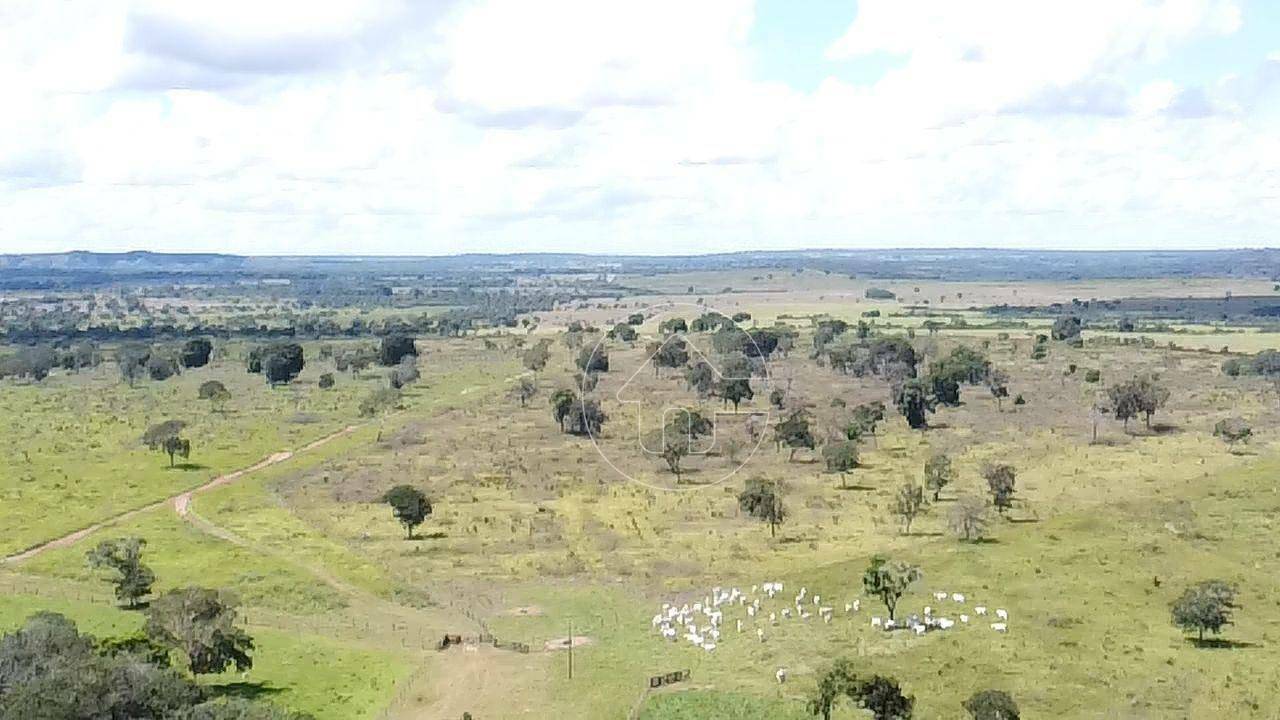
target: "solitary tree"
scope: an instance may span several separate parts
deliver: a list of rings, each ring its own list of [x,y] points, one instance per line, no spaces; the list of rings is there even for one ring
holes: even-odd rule
[[[975,693],[961,704],[963,709],[967,711],[973,720],[1020,720],[1020,713],[1017,705],[1009,694],[999,690],[989,689]]]
[[[590,348],[583,347],[577,359],[577,366],[585,373],[590,373],[607,372],[609,369],[609,356],[607,352],[603,347],[598,345]]]
[[[986,502],[979,496],[969,495],[961,498],[951,507],[948,518],[948,525],[952,532],[967,541],[978,540],[984,538],[989,520],[989,516]]]
[[[1149,430],[1152,415],[1166,404],[1171,392],[1153,375],[1143,375],[1109,388],[1108,394],[1116,419],[1124,421],[1126,430],[1128,420],[1140,414],[1144,416],[1146,426]]]
[[[1246,421],[1237,417],[1222,420],[1216,423],[1214,429],[1214,435],[1221,438],[1228,446],[1233,453],[1236,443],[1245,442],[1252,436],[1252,429]]]
[[[926,462],[924,466],[924,483],[932,491],[934,501],[938,500],[942,489],[953,482],[955,478],[955,472],[950,459],[945,453],[934,453]]]
[[[137,607],[141,599],[150,593],[156,576],[141,560],[141,552],[146,543],[143,539],[132,537],[101,541],[98,546],[86,553],[88,563],[95,568],[105,568],[114,572],[113,576],[108,580],[115,586],[114,591],[117,599],[131,607]]]
[[[380,344],[378,354],[378,360],[381,365],[390,367],[399,364],[405,356],[412,355],[417,356],[415,338],[407,335],[395,334],[383,337]]]
[[[923,488],[911,482],[907,482],[899,488],[895,499],[894,512],[903,522],[905,534],[909,534],[911,525],[916,516],[921,513],[925,504]]]
[[[553,412],[553,417],[560,426],[562,432],[565,432],[566,421],[574,405],[578,403],[577,396],[573,391],[565,389],[559,389],[550,397],[550,402]]]
[[[183,346],[179,354],[179,360],[184,368],[197,368],[205,366],[209,361],[212,350],[212,344],[208,339],[198,338],[187,341]]]
[[[768,523],[770,527],[771,537],[776,537],[776,527],[785,520],[787,513],[781,497],[781,490],[778,484],[774,481],[761,478],[751,478],[747,480],[745,488],[738,498],[740,509],[751,516]]]
[[[1016,471],[1012,466],[1005,464],[989,464],[982,471],[983,477],[987,480],[993,504],[1001,515],[1012,506],[1013,496],[1015,492]]]
[[[789,448],[789,461],[794,460],[795,451],[802,448],[814,449],[816,443],[810,428],[808,414],[802,410],[796,410],[775,427],[775,443],[780,447],[785,446]]]
[[[547,341],[540,341],[538,344],[528,349],[523,353],[522,360],[524,367],[534,372],[538,372],[545,368],[549,359],[550,354]]]
[[[431,502],[423,492],[408,484],[395,486],[384,494],[383,499],[392,509],[394,517],[406,528],[406,539],[412,539],[414,529],[423,523],[433,510]]]
[[[251,653],[255,646],[251,637],[235,624],[237,616],[235,603],[218,591],[195,587],[188,587],[169,591],[152,602],[147,610],[146,634],[150,639],[164,646],[180,650],[186,658],[189,670],[195,675],[220,673],[233,666],[241,672],[252,668]]]
[[[910,379],[903,382],[895,393],[894,401],[900,412],[906,419],[911,428],[923,430],[928,427],[927,413],[934,411],[934,404],[929,386],[921,379]]]
[[[185,426],[184,422],[176,420],[168,420],[152,426],[145,432],[142,438],[143,444],[153,450],[159,450],[165,452],[169,457],[171,467],[175,467],[175,456],[189,457],[190,449],[190,442],[179,435]]]
[[[535,395],[537,390],[536,382],[532,379],[527,377],[521,377],[515,389],[515,395],[519,400],[522,408],[527,405],[527,401]]]
[[[1008,376],[1004,371],[997,369],[992,369],[987,375],[986,380],[986,384],[989,391],[997,403],[998,411],[1002,411],[1002,400],[1009,396],[1008,387]]]
[[[857,442],[849,440],[838,442],[828,442],[823,448],[822,453],[828,472],[839,473],[841,478],[841,487],[846,488],[847,475],[857,467],[859,458]]]
[[[900,598],[912,584],[924,576],[918,567],[890,560],[884,556],[878,555],[873,557],[863,576],[863,586],[866,593],[880,598],[885,605],[891,619],[895,619],[895,609]]]
[[[1172,623],[1186,631],[1197,631],[1198,641],[1203,642],[1205,629],[1217,634],[1226,625],[1231,623],[1231,612],[1238,607],[1236,603],[1237,587],[1220,580],[1209,580],[1194,585],[1187,589],[1171,606]]]
[[[231,395],[229,391],[222,382],[215,380],[210,380],[201,384],[198,391],[198,397],[209,401],[212,407],[217,411],[221,412],[225,407],[226,402],[230,401]]]

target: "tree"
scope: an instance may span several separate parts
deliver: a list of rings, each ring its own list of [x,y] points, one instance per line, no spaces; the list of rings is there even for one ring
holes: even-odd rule
[[[169,379],[178,373],[178,365],[174,359],[155,353],[151,353],[148,358],[145,365],[145,369],[149,378],[155,381],[161,381]]]
[[[577,366],[585,373],[607,372],[609,369],[609,356],[606,350],[601,346],[598,345],[592,348],[583,348],[579,354],[577,360]]]
[[[390,387],[399,389],[416,381],[420,376],[417,364],[417,356],[411,355],[403,355],[400,360],[396,365],[388,374],[388,380]]]
[[[127,382],[130,387],[134,387],[137,381],[146,375],[146,366],[151,354],[148,347],[140,345],[126,345],[119,349],[116,356],[118,368],[122,378]]]
[[[20,628],[0,638],[0,717],[36,720],[94,720],[109,718],[128,718],[140,720],[178,719],[184,717],[180,713],[205,699],[205,692],[197,685],[166,666],[150,662],[148,657],[129,652],[114,652],[108,647],[99,647],[92,636],[80,634],[74,623],[62,616],[52,613],[37,613],[28,618]]]
[[[961,704],[964,710],[968,712],[973,720],[1020,720],[1020,713],[1017,705],[1009,694],[999,690],[989,689],[975,693]]]
[[[1252,435],[1251,426],[1242,418],[1236,417],[1218,421],[1214,427],[1214,437],[1220,437],[1228,446],[1230,451],[1234,452],[1235,444],[1239,442],[1246,442]]]
[[[842,489],[846,487],[847,475],[857,467],[859,459],[857,442],[850,440],[840,442],[830,442],[824,445],[822,453],[828,472],[840,473]]]
[[[771,537],[776,537],[776,526],[785,521],[787,514],[781,495],[781,489],[778,482],[761,478],[749,478],[743,491],[738,496],[739,508],[750,516],[768,523],[770,527]]]
[[[94,549],[85,554],[90,567],[110,569],[115,574],[108,580],[115,586],[114,591],[118,600],[127,604],[131,608],[137,607],[141,599],[150,593],[156,576],[141,560],[141,552],[146,543],[140,538],[131,537],[103,541]]]
[[[1081,335],[1082,324],[1079,318],[1073,316],[1059,317],[1053,324],[1051,331],[1051,335],[1054,340],[1061,341],[1073,341]]]
[[[199,398],[208,400],[213,408],[219,412],[224,411],[225,405],[231,398],[231,394],[227,388],[219,381],[215,380],[211,380],[201,384],[198,393]]]
[[[212,350],[212,344],[209,340],[202,338],[189,340],[183,345],[179,355],[180,364],[185,368],[199,368],[208,364]]]
[[[415,337],[401,334],[393,334],[382,337],[378,352],[378,361],[381,365],[389,367],[400,364],[404,357],[411,355],[417,356]]]
[[[922,430],[928,427],[927,413],[934,411],[934,405],[930,390],[923,380],[911,379],[903,382],[896,392],[894,399],[895,404],[912,429],[918,429]]]
[[[190,442],[179,435],[186,425],[183,421],[175,420],[168,420],[151,426],[142,437],[143,444],[153,450],[161,450],[169,456],[170,467],[175,467],[175,456],[189,458],[190,448]]]
[[[1231,624],[1231,613],[1238,607],[1235,602],[1238,591],[1235,586],[1220,580],[1208,580],[1189,587],[1171,606],[1171,622],[1185,631],[1197,631],[1198,641],[1203,642],[1205,629],[1217,634],[1226,625]]]
[[[583,398],[570,406],[565,425],[569,434],[580,435],[598,436],[608,418],[601,408],[599,402],[593,398]]]
[[[687,364],[690,356],[687,343],[682,337],[672,335],[668,337],[655,347],[651,349],[651,355],[656,374],[659,368],[678,368]]]
[[[816,689],[807,706],[810,713],[814,715],[821,715],[824,720],[830,720],[832,711],[837,701],[842,697],[857,701],[860,684],[851,661],[846,658],[839,658],[833,662],[830,668],[819,678]]]
[[[688,332],[688,327],[687,322],[682,318],[670,318],[659,323],[659,333],[663,335],[671,335],[669,334]]]
[[[955,478],[955,473],[950,457],[943,453],[934,453],[926,462],[924,466],[924,483],[933,493],[933,500],[937,501],[943,488],[952,483]]]
[[[856,440],[864,436],[870,436],[874,442],[877,424],[884,419],[886,408],[884,403],[879,401],[860,404],[854,407],[850,421],[845,429],[846,438],[850,440]]]
[[[905,563],[892,561],[881,555],[875,555],[863,576],[863,586],[866,593],[880,598],[885,605],[891,619],[895,618],[896,605],[901,597],[912,584],[924,577],[919,568]]]
[[[335,385],[335,376],[331,373],[322,373],[318,379],[318,387],[323,390],[332,389]]]
[[[1144,415],[1147,428],[1149,429],[1152,415],[1166,403],[1170,395],[1169,389],[1160,384],[1156,376],[1144,375],[1109,388],[1108,394],[1115,417],[1124,422],[1127,431],[1127,420],[1140,414]]]
[[[986,502],[980,496],[968,495],[961,498],[951,507],[948,518],[948,527],[953,533],[967,541],[978,540],[984,538],[989,519]]]
[[[645,318],[643,313],[633,313],[628,316],[627,320],[627,324],[634,326],[638,326],[643,324]]]
[[[741,402],[754,398],[754,392],[750,385],[750,368],[744,357],[739,356],[724,364],[724,370],[725,376],[720,379],[716,393],[724,402],[733,404],[736,413]]]
[[[536,345],[528,349],[523,353],[522,360],[524,367],[534,372],[538,372],[545,368],[548,362],[550,354],[547,341],[543,340]]]
[[[695,391],[699,397],[708,397],[715,391],[716,387],[715,373],[710,364],[704,361],[700,361],[688,367],[685,373],[686,385]]]
[[[914,699],[903,694],[897,682],[889,678],[877,675],[861,683],[858,694],[861,706],[870,711],[876,720],[910,720],[913,713]]]
[[[609,337],[618,339],[625,342],[633,342],[637,337],[637,333],[632,325],[625,323],[619,323],[608,333]]]
[[[406,539],[412,539],[415,528],[423,523],[433,510],[432,504],[424,493],[411,485],[402,484],[394,487],[385,493],[382,500],[392,507],[394,517],[406,528]]]
[[[909,534],[911,525],[915,517],[923,510],[925,503],[923,488],[911,482],[907,482],[899,488],[895,500],[894,513],[903,520],[905,534]]]
[[[268,383],[274,385],[290,382],[300,374],[305,365],[305,357],[303,347],[296,343],[275,343],[254,348],[249,355],[247,365],[249,373],[263,373]]]
[[[817,444],[810,428],[808,414],[802,409],[794,411],[775,427],[775,443],[780,447],[785,446],[789,448],[789,461],[794,460],[795,452],[799,449],[804,448],[812,450]]]
[[[992,369],[988,374],[986,380],[987,387],[990,393],[997,403],[998,411],[1002,411],[1002,400],[1009,395],[1008,386],[1008,376],[1004,371],[997,369]]]
[[[570,414],[572,407],[578,403],[577,396],[572,390],[562,389],[555,391],[549,400],[553,411],[553,417],[560,426],[562,432],[566,432],[566,421]]]
[[[537,383],[531,378],[521,376],[515,389],[515,396],[520,400],[521,407],[525,407],[528,401],[534,397],[537,391]]]
[[[251,637],[235,624],[237,618],[236,605],[230,598],[214,590],[196,587],[188,587],[169,591],[152,602],[147,610],[146,635],[155,642],[181,651],[186,658],[189,670],[195,675],[219,673],[233,666],[239,671],[249,670],[253,664],[251,654],[255,646]]]
[[[401,390],[391,387],[381,387],[373,390],[360,402],[358,410],[361,416],[372,417],[380,412],[399,406],[402,396]]]
[[[1012,466],[1005,464],[991,464],[983,467],[982,474],[987,481],[993,504],[1001,515],[1012,506],[1013,496],[1015,492],[1016,471]]]

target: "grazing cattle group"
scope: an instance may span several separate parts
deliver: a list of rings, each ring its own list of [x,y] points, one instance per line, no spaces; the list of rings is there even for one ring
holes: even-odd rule
[[[821,596],[802,587],[789,599],[784,597],[784,583],[770,580],[744,591],[737,587],[714,587],[700,599],[689,602],[664,602],[651,621],[652,628],[665,639],[674,642],[682,639],[712,654],[727,637],[722,630],[726,612],[743,614],[732,621],[735,636],[753,628],[757,642],[766,642],[768,636],[783,627],[792,617],[806,622],[817,615],[824,624],[831,624],[836,616],[835,605],[822,605]],[[895,619],[871,616],[870,625],[883,631],[908,630],[919,636],[932,631],[946,631],[970,623],[971,616],[966,612],[967,597],[964,593],[937,591],[932,594],[939,607],[925,606],[921,613]],[[1006,609],[998,608],[993,611],[999,621],[990,624],[990,629],[1001,634],[1009,630],[1009,615]],[[843,614],[850,617],[861,610],[861,599],[854,598],[843,603]],[[988,606],[975,604],[972,609],[975,616],[987,616]],[[787,669],[778,668],[776,678],[779,683],[786,681]],[[944,603],[956,613],[956,619],[942,613]]]

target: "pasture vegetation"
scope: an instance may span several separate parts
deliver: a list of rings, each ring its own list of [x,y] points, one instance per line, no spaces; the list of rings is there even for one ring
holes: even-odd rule
[[[249,673],[215,672],[193,680],[213,697],[238,696],[323,718],[386,717],[742,718],[863,717],[855,707],[913,707],[914,717],[966,717],[1014,702],[1024,717],[1270,717],[1280,703],[1275,546],[1278,400],[1268,359],[1244,356],[1275,345],[1262,327],[1224,334],[1218,325],[1181,323],[1174,343],[1041,314],[986,313],[988,305],[1047,305],[1076,298],[1159,297],[1160,285],[1143,281],[990,284],[875,280],[780,269],[620,277],[635,293],[554,303],[483,330],[300,341],[302,368],[277,340],[213,339],[209,363],[160,380],[123,381],[113,342],[97,366],[0,381],[8,430],[0,441],[0,548],[8,556],[101,522],[108,526],[1,566],[0,630],[14,631],[36,610],[59,612],[97,638],[135,634],[184,587],[212,588],[253,643]],[[833,620],[750,621],[739,636],[730,620],[714,652],[661,637],[649,622],[660,602],[697,602],[712,586],[743,588],[773,580],[813,594],[836,608]],[[871,627],[870,617],[918,613],[942,589],[1010,613],[1006,634],[981,623],[920,635]],[[433,649],[444,633],[474,636],[483,631],[532,651]],[[185,492],[286,450],[295,454],[186,496]],[[1187,294],[1217,295],[1244,282],[1185,281]],[[650,690],[649,676],[688,668],[690,681]],[[1183,340],[1199,332],[1236,351],[1225,355]],[[112,594],[117,575],[148,592]],[[167,643],[179,670],[190,653]],[[568,636],[579,637],[569,678]],[[1222,371],[1233,358],[1248,372]]]

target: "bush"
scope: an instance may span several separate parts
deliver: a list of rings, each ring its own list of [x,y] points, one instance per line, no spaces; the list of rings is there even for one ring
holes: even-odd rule
[[[335,379],[333,373],[323,373],[318,380],[318,385],[320,389],[332,389],[335,385]]]
[[[1099,369],[1087,369],[1084,375],[1085,382],[1090,383],[1098,383],[1101,379],[1101,374]]]

